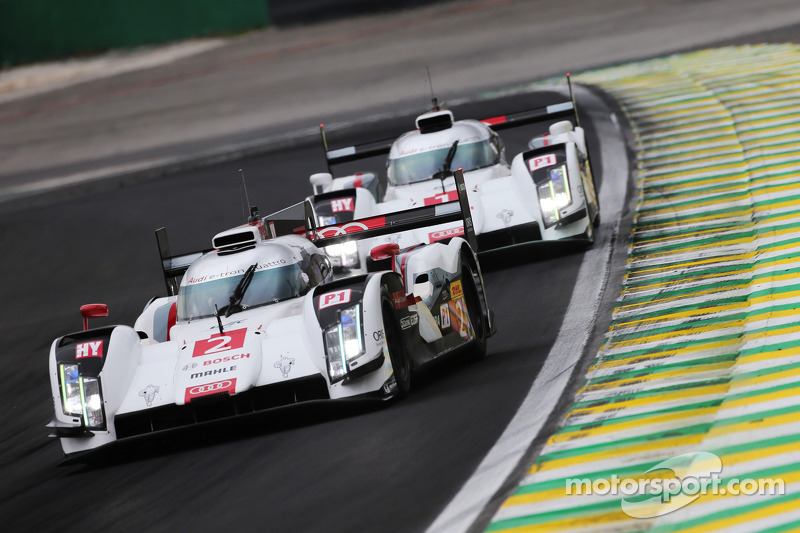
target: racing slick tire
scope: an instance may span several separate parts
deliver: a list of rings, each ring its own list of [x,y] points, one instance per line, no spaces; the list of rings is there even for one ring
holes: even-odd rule
[[[462,281],[464,297],[470,323],[474,332],[474,336],[466,351],[467,358],[474,361],[482,360],[486,356],[487,343],[488,321],[484,312],[485,306],[485,302],[481,291],[478,290],[479,278],[472,268],[468,261],[464,261],[462,265]]]
[[[394,309],[394,305],[389,294],[388,288],[383,287],[381,293],[381,308],[385,334],[385,338],[388,348],[394,376],[397,386],[397,397],[402,397],[408,394],[411,389],[411,383],[412,371],[409,357],[407,356],[401,332],[399,326],[399,322]]]

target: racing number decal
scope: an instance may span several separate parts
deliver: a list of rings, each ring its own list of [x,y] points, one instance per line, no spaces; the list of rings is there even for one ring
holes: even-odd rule
[[[222,335],[219,337],[215,337],[208,339],[207,343],[210,344],[217,342],[217,345],[207,349],[204,354],[211,354],[220,352],[229,349],[228,345],[232,339],[232,337],[226,335]]]
[[[193,353],[192,357],[197,357],[214,354],[225,351],[243,347],[246,331],[246,327],[241,329],[228,331],[223,334],[216,333],[207,339],[202,339],[195,342]]]
[[[555,154],[548,154],[546,155],[537,157],[532,159],[528,161],[530,171],[532,172],[541,168],[555,165],[557,162]]]
[[[319,298],[318,308],[321,310],[328,307],[349,303],[351,298],[351,289],[343,289],[345,290],[336,291],[321,295]]]
[[[455,302],[455,314],[458,324],[458,331],[461,337],[465,339],[469,339],[468,322],[468,316],[465,311],[463,303],[463,298],[458,298]]]
[[[448,202],[458,200],[458,191],[450,191],[445,193],[440,194],[424,199],[424,205],[426,206],[439,204]]]

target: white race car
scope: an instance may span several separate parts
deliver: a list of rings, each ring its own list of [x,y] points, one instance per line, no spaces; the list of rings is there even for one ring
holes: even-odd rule
[[[542,240],[578,239],[592,242],[593,228],[599,221],[599,208],[583,129],[579,125],[573,101],[562,103],[515,114],[483,120],[455,120],[451,111],[436,108],[416,118],[416,130],[405,133],[393,141],[376,141],[330,151],[323,131],[329,172],[312,175],[310,179],[315,194],[312,200],[319,223],[346,222],[353,219],[455,200],[457,194],[453,171],[463,168],[479,252]],[[529,145],[531,149],[516,155],[510,165],[506,162],[504,145],[495,130],[535,123],[549,123],[549,133],[532,138]],[[356,161],[382,154],[388,154],[385,192],[376,173],[368,172],[334,178],[331,172],[331,165]],[[402,235],[399,242],[402,246],[418,243],[429,243],[464,233],[459,222]],[[341,249],[341,259],[334,259],[334,265],[351,266],[358,263],[352,244],[348,253]]]
[[[356,239],[364,242],[390,232],[464,219],[463,203],[453,202],[320,229],[304,223],[310,207],[301,204],[268,218],[251,217],[251,223],[214,235],[211,251],[171,257],[163,227],[157,234],[169,296],[151,299],[133,327],[121,325],[87,330],[88,318],[107,315],[107,307],[99,303],[82,307],[84,330],[57,338],[51,345],[49,369],[55,415],[50,425],[68,457],[126,438],[252,413],[297,402],[350,398],[389,398],[409,391],[413,369],[451,352],[463,352],[474,359],[482,357],[495,324],[486,302],[479,263],[468,242],[462,238],[403,250],[393,243],[372,249],[367,274],[335,279],[328,257],[318,247]],[[314,241],[294,233],[307,233]]]

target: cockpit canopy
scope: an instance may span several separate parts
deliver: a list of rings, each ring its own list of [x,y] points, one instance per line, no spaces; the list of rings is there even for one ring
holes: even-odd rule
[[[495,165],[500,163],[505,164],[504,147],[498,135],[487,126],[475,120],[464,120],[456,122],[449,128],[426,133],[419,131],[409,132],[398,138],[391,148],[387,164],[387,175],[389,183],[396,186],[414,183],[445,175],[450,171],[461,168],[466,172]],[[447,166],[448,155],[452,157]]]
[[[325,276],[329,270],[325,256],[320,253],[313,254],[301,253],[297,248],[273,241],[256,245],[253,249],[230,255],[214,251],[199,259],[189,267],[182,280],[177,301],[177,319],[183,321],[210,317],[231,304],[231,298],[250,267],[256,265],[250,281],[236,306],[241,310],[266,305],[301,296],[324,281]]]

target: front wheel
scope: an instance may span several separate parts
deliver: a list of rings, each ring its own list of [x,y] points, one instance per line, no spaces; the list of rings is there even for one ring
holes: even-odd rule
[[[485,306],[485,301],[482,295],[478,288],[479,278],[468,263],[464,262],[462,266],[462,283],[465,302],[469,319],[473,332],[473,338],[466,352],[469,359],[477,361],[482,359],[486,356],[488,323],[487,318],[484,312]]]

